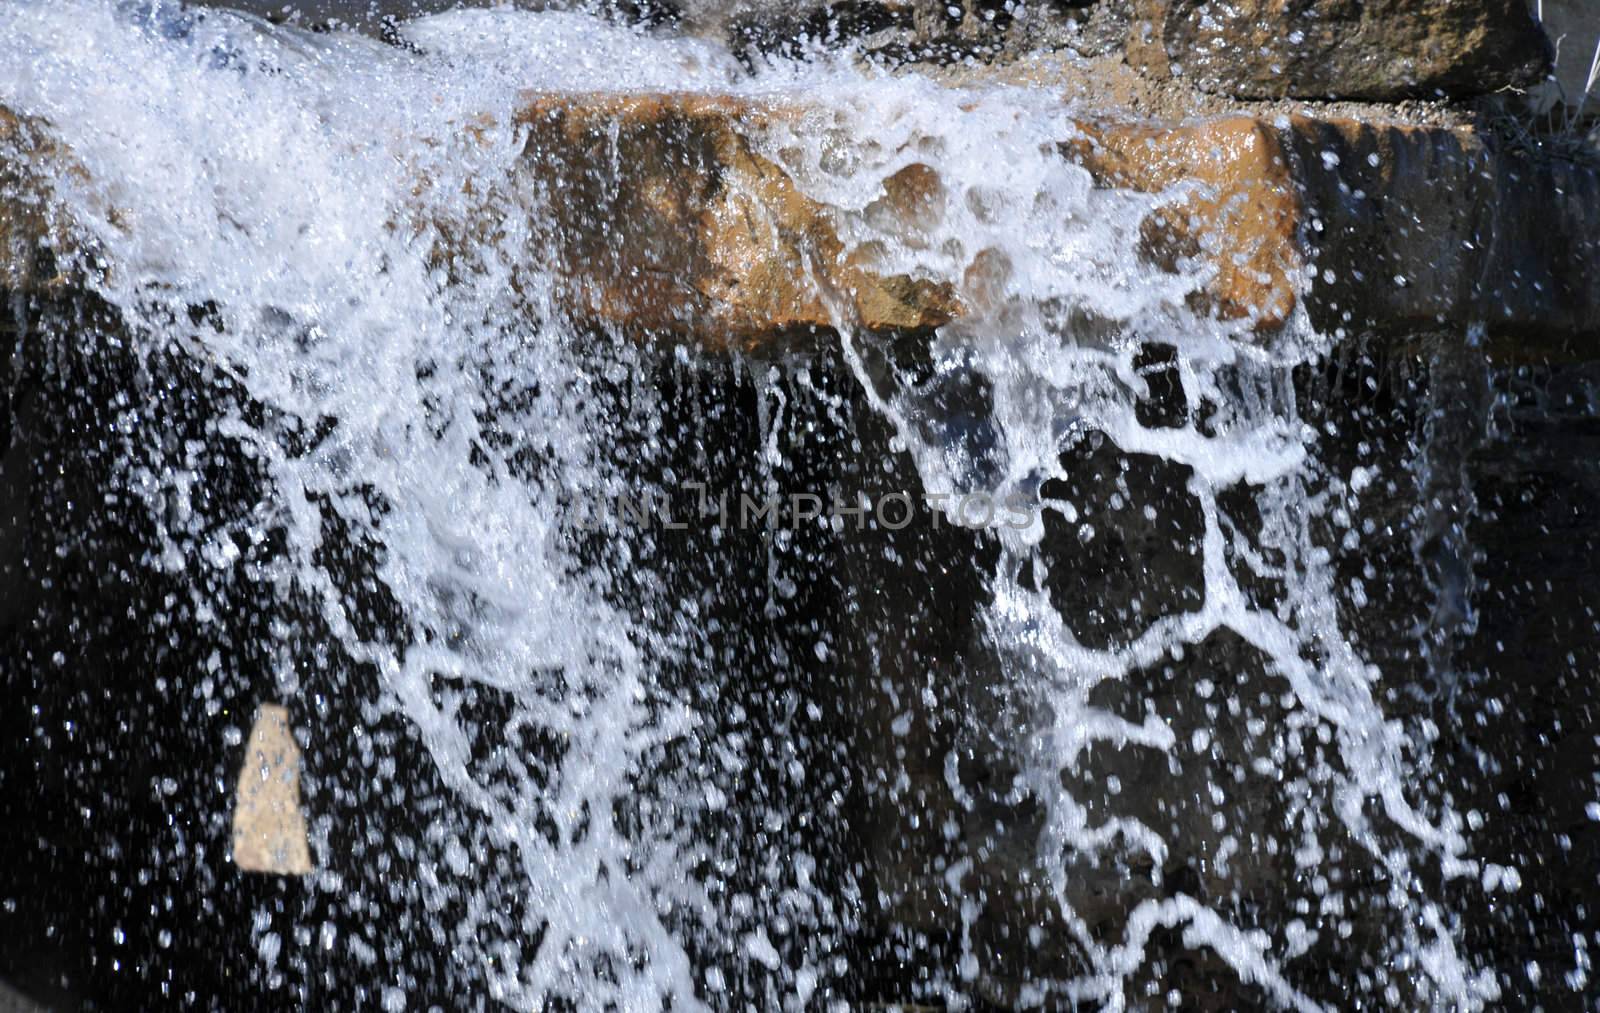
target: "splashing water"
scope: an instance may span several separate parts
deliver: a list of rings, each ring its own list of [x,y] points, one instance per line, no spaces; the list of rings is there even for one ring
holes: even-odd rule
[[[1098,189],[1055,149],[1075,132],[1072,109],[1037,89],[950,90],[913,77],[874,76],[826,58],[747,71],[714,45],[649,37],[580,15],[466,11],[406,23],[407,51],[349,34],[316,35],[168,4],[14,3],[0,10],[0,105],[46,124],[77,166],[49,180],[97,296],[118,312],[137,361],[176,356],[201,365],[218,395],[201,437],[178,441],[136,390],[119,407],[125,485],[155,526],[149,567],[184,575],[196,615],[219,623],[216,582],[245,553],[278,621],[324,631],[351,664],[377,673],[381,692],[362,714],[404,716],[450,799],[415,845],[431,854],[420,891],[459,904],[446,943],[419,933],[408,945],[449,947],[467,982],[520,1009],[563,997],[583,1008],[680,1009],[756,996],[799,1008],[853,974],[830,939],[853,930],[849,893],[811,878],[817,854],[796,851],[761,894],[717,889],[730,859],[711,832],[728,800],[705,758],[737,771],[759,744],[715,737],[719,716],[669,672],[694,663],[696,630],[658,621],[633,580],[648,545],[577,546],[561,514],[565,497],[629,482],[614,445],[652,437],[652,394],[618,420],[599,388],[650,385],[644,352],[563,318],[531,208],[513,199],[526,140],[511,126],[529,91],[705,91],[800,103],[815,111],[769,124],[750,139],[813,197],[835,209],[847,245],[878,244],[885,270],[951,282],[976,312],[933,338],[931,374],[884,376],[869,364],[871,338],[819,276],[860,395],[892,428],[926,488],[981,492],[1043,506],[1026,529],[1001,529],[982,619],[1013,725],[981,746],[1015,757],[1017,775],[999,794],[1041,805],[1034,888],[1050,899],[1075,969],[1028,979],[1010,999],[1123,1005],[1159,934],[1177,931],[1184,951],[1208,951],[1281,1006],[1320,1006],[1288,966],[1314,946],[1369,945],[1373,965],[1395,967],[1407,1004],[1474,1007],[1496,999],[1495,975],[1462,950],[1460,923],[1440,885],[1475,873],[1460,815],[1421,787],[1428,741],[1378,705],[1382,673],[1347,635],[1335,558],[1368,478],[1322,461],[1294,372],[1330,351],[1304,323],[1269,347],[1185,305],[1205,277],[1157,270],[1138,257],[1138,221],[1158,199]],[[1197,585],[1170,602],[1134,591],[1129,629],[1107,632],[1053,589],[1098,578],[1046,549],[1062,534],[1089,555],[1121,524],[1149,524],[1183,549]],[[1136,892],[1111,930],[1082,891],[1094,868],[1173,870],[1193,854],[1217,888]],[[888,233],[876,205],[884,180],[914,163],[933,166],[940,184],[937,213]],[[1144,692],[1163,669],[1226,644],[1197,694],[1208,719],[1176,719]],[[233,454],[264,475],[260,500],[221,521],[208,508],[202,459]],[[960,959],[926,990],[959,1003],[985,971],[973,903],[961,903]],[[761,364],[761,461],[774,460],[793,393]],[[468,713],[484,690],[511,701],[501,748],[483,756]],[[1147,410],[1150,346],[1166,348],[1179,416],[1153,423]],[[1256,906],[1230,869],[1258,861],[1292,917]],[[775,558],[751,627],[785,620]],[[272,667],[283,695],[302,690],[288,634]],[[976,808],[952,754],[951,790],[969,811]],[[1357,911],[1360,874],[1381,903]],[[345,975],[362,975],[361,945],[351,944]],[[361,547],[341,562],[330,557],[339,539]],[[971,863],[946,870],[955,896]],[[821,941],[787,945],[797,923]]]

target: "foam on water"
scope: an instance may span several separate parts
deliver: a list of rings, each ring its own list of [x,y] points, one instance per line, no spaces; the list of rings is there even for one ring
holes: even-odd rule
[[[1204,604],[1196,611],[1161,617],[1126,645],[1097,650],[1081,645],[1046,592],[1019,582],[1017,560],[1031,558],[1043,526],[999,533],[1009,544],[993,578],[990,637],[1015,657],[1015,678],[1044,704],[1046,716],[1032,733],[1031,766],[1018,792],[1046,802],[1050,812],[1041,851],[1078,942],[1097,972],[1067,987],[1077,997],[1121,1006],[1123,981],[1144,959],[1144,945],[1152,926],[1183,927],[1190,944],[1209,946],[1285,1006],[1315,1007],[1279,974],[1274,956],[1289,944],[1236,925],[1188,898],[1141,902],[1118,943],[1099,942],[1068,901],[1072,857],[1144,850],[1159,869],[1172,841],[1137,819],[1113,817],[1097,824],[1061,779],[1097,745],[1178,752],[1172,730],[1151,711],[1137,724],[1090,704],[1095,689],[1229,630],[1262,653],[1293,690],[1298,734],[1332,733],[1338,757],[1314,762],[1307,781],[1274,784],[1265,790],[1315,793],[1318,781],[1330,787],[1307,840],[1339,830],[1350,835],[1403,890],[1395,959],[1423,953],[1420,1001],[1472,1008],[1498,996],[1493,974],[1458,955],[1448,917],[1419,884],[1412,865],[1437,863],[1447,879],[1473,872],[1459,814],[1427,810],[1411,793],[1418,744],[1401,722],[1388,720],[1374,695],[1383,673],[1364,661],[1340,626],[1330,553],[1312,530],[1338,503],[1343,476],[1328,477],[1310,454],[1318,436],[1296,411],[1293,368],[1316,357],[1322,342],[1301,319],[1296,336],[1263,350],[1242,325],[1227,326],[1183,311],[1184,297],[1204,282],[1204,275],[1159,275],[1134,259],[1141,206],[1126,196],[1091,192],[1085,173],[1039,152],[1073,131],[1067,112],[1029,96],[1000,93],[968,98],[957,112],[919,95],[905,105],[844,99],[852,127],[882,142],[883,158],[829,170],[813,159],[788,159],[802,187],[837,206],[864,212],[880,181],[912,159],[932,162],[941,174],[950,213],[901,252],[896,268],[920,269],[961,284],[961,264],[979,250],[999,250],[1007,268],[998,298],[986,279],[989,313],[945,330],[945,354],[990,382],[996,446],[975,455],[962,443],[930,438],[926,417],[939,410],[915,391],[878,403],[914,454],[929,488],[982,489],[999,500],[1019,492],[1034,502],[1048,481],[1072,477],[1060,453],[1092,434],[1129,455],[1149,455],[1190,471],[1186,489],[1203,515]],[[1180,428],[1150,428],[1137,415],[1145,384],[1137,368],[1138,342],[1093,337],[1107,333],[1174,345],[1185,402],[1217,406],[1212,418],[1193,410]],[[1220,492],[1242,482],[1251,487],[1261,517],[1260,544],[1248,562],[1255,575],[1284,578],[1288,593],[1269,607],[1253,604],[1226,558],[1240,538],[1217,505]],[[835,317],[847,343],[860,340],[843,300],[834,299]],[[1082,327],[1063,308],[1090,313],[1112,327]],[[1072,504],[1044,498],[1045,507],[1079,520]],[[873,383],[859,355],[851,355],[862,384]],[[1379,832],[1379,814],[1403,833]]]
[[[1257,762],[1279,772],[1263,789],[1304,810],[1283,836],[1312,878],[1335,830],[1369,851],[1402,912],[1388,955],[1413,964],[1421,1001],[1474,1007],[1494,998],[1493,976],[1459,951],[1459,927],[1422,884],[1417,867],[1436,863],[1447,878],[1473,871],[1459,816],[1412,797],[1419,744],[1374,702],[1379,673],[1340,630],[1328,553],[1313,529],[1351,477],[1321,474],[1311,452],[1317,436],[1297,416],[1291,370],[1321,349],[1307,329],[1270,350],[1185,307],[1204,275],[1161,273],[1137,258],[1138,221],[1153,199],[1098,190],[1053,147],[1073,134],[1071,110],[1040,90],[953,91],[916,78],[874,78],[831,61],[774,66],[753,77],[709,43],[651,38],[575,14],[460,11],[403,26],[420,55],[350,34],[312,35],[214,11],[199,17],[168,4],[50,1],[0,8],[0,105],[45,121],[83,169],[51,181],[86,249],[98,290],[152,347],[173,345],[216,365],[282,418],[338,422],[309,452],[289,452],[274,427],[236,412],[216,427],[266,465],[272,493],[238,533],[199,529],[181,506],[194,480],[177,468],[130,477],[163,525],[167,550],[152,564],[178,570],[227,550],[227,535],[288,534],[280,586],[314,599],[347,652],[382,671],[388,706],[412,721],[463,810],[521,857],[520,890],[550,926],[535,946],[479,911],[461,934],[498,999],[529,1009],[560,993],[595,1008],[692,1008],[716,991],[722,972],[697,966],[679,931],[689,921],[715,934],[723,914],[704,891],[695,823],[717,792],[685,784],[656,823],[627,832],[612,817],[651,755],[695,735],[703,717],[658,682],[653,665],[673,650],[608,603],[606,567],[582,567],[559,545],[556,493],[613,482],[601,450],[613,428],[582,395],[589,366],[541,291],[550,258],[531,243],[532,227],[474,182],[509,178],[523,148],[508,126],[528,90],[696,90],[811,103],[815,111],[753,139],[811,195],[837,208],[847,242],[879,242],[885,267],[952,281],[981,312],[939,335],[936,351],[948,368],[985,377],[993,394],[987,445],[942,440],[937,398],[866,388],[914,456],[927,486],[1041,497],[1068,448],[1096,433],[1122,450],[1181,466],[1203,522],[1204,601],[1197,610],[1160,618],[1125,646],[1085,647],[1042,590],[1017,575],[1045,531],[1004,532],[987,628],[1039,718],[1025,731],[1023,791],[1048,807],[1040,860],[1090,971],[1056,988],[1115,1007],[1157,927],[1177,928],[1288,1006],[1313,1006],[1281,972],[1301,930],[1265,931],[1185,895],[1139,903],[1118,937],[1107,940],[1071,908],[1072,863],[1086,855],[1146,854],[1160,867],[1175,831],[1126,816],[1098,821],[1062,777],[1104,745],[1178,756],[1193,747],[1153,714],[1134,721],[1093,704],[1095,691],[1227,629],[1267,657],[1292,694],[1294,718]],[[521,771],[510,794],[481,783],[444,681],[492,685],[516,699],[517,721],[566,743],[552,779]],[[404,615],[399,633],[373,634],[318,559],[326,506],[380,549],[375,573]],[[1139,423],[1135,335],[1173,348],[1186,401],[1216,408],[1210,419],[1158,430]],[[1271,609],[1252,603],[1227,559],[1239,536],[1217,504],[1220,490],[1248,482],[1263,522],[1252,565],[1289,589]],[[939,214],[908,232],[888,232],[875,207],[885,178],[915,162],[933,166],[942,184]],[[784,966],[759,924],[739,951],[800,1003],[835,966]],[[431,254],[446,230],[493,218],[469,258],[447,272]],[[862,337],[842,302],[827,292],[853,363]],[[509,387],[542,393],[518,412],[491,400]],[[215,327],[173,327],[195,304],[214,308]],[[531,448],[545,478],[529,478],[513,457]],[[449,842],[440,844],[442,865],[469,865]],[[1046,499],[1045,507],[1075,522],[1074,505]],[[967,269],[984,253],[994,269],[976,278]],[[513,446],[485,437],[488,415]]]
[[[480,30],[448,20],[422,34],[434,43],[461,38],[463,48],[426,61],[355,35],[323,37],[271,29],[218,12],[199,18],[166,5],[25,4],[0,12],[0,34],[9,46],[0,91],[9,108],[47,120],[84,169],[84,178],[56,181],[105,268],[100,290],[157,344],[196,340],[168,314],[198,302],[215,305],[219,323],[192,354],[221,363],[256,399],[295,420],[338,420],[334,431],[308,454],[287,454],[273,430],[237,417],[219,420],[218,433],[239,440],[270,469],[274,495],[251,520],[253,538],[282,525],[291,541],[285,584],[320,599],[326,620],[353,657],[379,666],[394,705],[416,724],[446,784],[521,856],[530,904],[551,922],[538,953],[517,951],[488,975],[496,995],[523,1007],[562,991],[639,1008],[670,994],[691,1005],[695,983],[659,912],[678,897],[684,860],[644,856],[645,881],[626,872],[639,860],[610,819],[641,754],[687,730],[689,716],[654,694],[625,620],[606,609],[597,575],[577,575],[553,547],[550,492],[506,479],[510,462],[473,463],[485,440],[475,415],[502,371],[518,384],[559,391],[578,381],[554,331],[513,327],[509,266],[529,258],[513,225],[503,231],[503,249],[481,251],[479,273],[449,290],[428,257],[434,220],[469,215],[464,181],[505,174],[517,151],[510,133],[491,129],[458,144],[463,122],[508,122],[519,87],[592,84],[573,53],[638,46],[634,36],[562,18],[520,23],[525,30],[500,42],[525,56],[496,73],[463,74],[456,61],[479,57]],[[575,758],[554,783],[535,787],[529,774],[509,800],[473,780],[464,732],[434,689],[443,676],[512,690],[522,723],[560,740]],[[384,548],[377,575],[405,609],[406,635],[376,638],[358,628],[351,602],[313,560],[323,537],[322,501]],[[532,419],[499,419],[557,461],[564,480],[585,488],[588,423],[575,403]],[[186,494],[183,474],[145,474],[142,489],[167,525],[164,566],[187,567],[201,538],[224,545],[230,533],[192,530],[167,501]],[[680,83],[693,78],[668,45],[635,62],[635,85]],[[649,952],[649,969],[614,981],[596,978],[594,953]],[[521,941],[471,933],[483,948],[474,963]],[[535,813],[556,823],[550,836],[534,831]],[[437,205],[415,205],[423,180]],[[374,497],[391,508],[375,517]]]

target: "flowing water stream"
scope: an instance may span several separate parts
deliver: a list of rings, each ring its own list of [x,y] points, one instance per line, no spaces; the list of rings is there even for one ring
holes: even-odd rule
[[[821,56],[749,69],[710,42],[657,38],[578,14],[468,11],[402,23],[403,48],[351,33],[316,34],[177,4],[55,0],[0,7],[0,105],[44,125],[80,168],[48,179],[55,212],[81,242],[80,269],[117,326],[41,328],[53,360],[116,358],[128,369],[94,437],[112,464],[107,506],[143,539],[139,565],[170,580],[170,635],[219,645],[181,692],[197,700],[254,665],[254,689],[342,729],[343,773],[309,799],[319,883],[340,919],[262,909],[252,935],[267,989],[337,978],[387,1010],[430,1002],[422,966],[463,992],[520,1008],[811,1008],[868,995],[864,952],[906,968],[905,1000],[1122,1007],[1166,998],[1152,965],[1207,961],[1270,1005],[1479,1008],[1500,998],[1502,969],[1470,945],[1462,914],[1514,893],[1518,872],[1474,857],[1473,824],[1433,769],[1434,723],[1394,702],[1420,669],[1448,694],[1449,651],[1404,659],[1351,634],[1351,618],[1390,581],[1360,559],[1383,535],[1368,502],[1415,486],[1455,503],[1462,449],[1420,440],[1388,460],[1356,454],[1320,371],[1334,344],[1301,321],[1271,344],[1188,306],[1204,276],[1163,272],[1139,257],[1139,220],[1157,198],[1101,189],[1056,151],[1078,112],[1038,88],[951,89]],[[876,243],[888,269],[951,282],[980,311],[930,338],[916,367],[894,361],[818,276],[841,339],[833,352],[710,362],[573,324],[561,310],[540,223],[555,195],[528,182],[533,150],[515,116],[531,92],[709,92],[813,109],[752,130],[751,143],[836,212],[846,244]],[[742,606],[715,611],[684,590],[721,581],[715,555],[677,562],[662,531],[595,537],[574,521],[573,502],[695,479],[682,400],[696,382],[720,383],[694,412],[746,406],[747,442],[726,452],[761,488],[796,481],[795,434],[817,424],[840,440],[828,453],[910,461],[920,487],[1022,505],[1025,522],[966,535],[974,571],[973,668],[957,671],[805,633],[816,581],[844,599],[878,592],[794,560],[807,534],[774,534]],[[914,817],[922,805],[945,854],[929,876],[942,943],[904,914],[912,890],[865,859],[897,845],[840,845],[855,811]],[[1471,553],[1446,514],[1414,545],[1440,646],[1471,622]],[[934,167],[941,185],[937,214],[892,232],[875,210],[885,179],[914,162]],[[923,780],[892,768],[931,710],[978,696]],[[855,739],[828,727],[880,689],[895,702]],[[988,924],[1008,906],[1023,969],[1000,970]],[[1486,425],[1482,378],[1455,376],[1451,407]],[[873,564],[887,588],[929,562],[888,548]],[[355,834],[325,813],[377,804],[392,816]],[[980,791],[968,774],[998,756],[1007,774]],[[752,679],[774,687],[748,725]],[[334,873],[347,849],[372,875]],[[257,614],[247,645],[231,616]],[[961,527],[954,497],[939,524]]]

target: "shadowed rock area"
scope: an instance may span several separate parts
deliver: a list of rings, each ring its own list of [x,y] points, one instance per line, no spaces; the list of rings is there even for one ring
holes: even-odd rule
[[[1416,96],[1477,95],[1538,82],[1551,66],[1548,42],[1522,0],[1228,0],[1135,0],[1128,49],[1129,60],[1154,74],[1184,77],[1202,89],[1247,98],[1303,97],[1390,100]]]
[[[517,992],[513,980],[576,896],[615,923],[655,918],[672,900],[602,906],[657,870],[644,845],[570,894],[521,847],[580,843],[602,823],[647,844],[651,818],[695,820],[668,884],[707,883],[712,932],[673,910],[695,1001],[714,1009],[1128,1009],[1441,1008],[1466,995],[1493,1009],[1578,1008],[1593,1001],[1586,940],[1600,941],[1600,758],[1593,718],[1600,648],[1600,169],[1579,145],[1518,138],[1464,109],[1233,103],[1216,97],[1471,95],[1537,79],[1549,59],[1540,30],[1512,0],[1071,3],[1034,9],[968,3],[610,7],[609,17],[731,39],[744,57],[854,44],[873,65],[974,89],[1009,80],[1073,102],[1070,128],[1028,147],[1081,183],[1087,210],[1135,214],[1126,233],[1148,277],[1199,279],[1171,316],[1196,331],[1239,321],[1222,353],[1115,321],[1066,316],[1036,345],[1012,334],[1006,257],[973,242],[948,281],[898,270],[884,254],[971,200],[930,147],[850,208],[815,197],[773,136],[823,123],[842,162],[878,143],[822,99],[674,92],[517,91],[504,177],[468,179],[463,204],[430,203],[421,169],[399,175],[398,206],[470,208],[461,221],[381,221],[447,294],[472,280],[490,236],[524,244],[492,281],[518,297],[468,343],[434,330],[388,379],[417,386],[426,410],[372,430],[282,410],[208,341],[226,327],[212,305],[125,317],[89,284],[111,269],[54,184],[99,193],[46,121],[0,110],[0,337],[0,623],[0,732],[13,745],[0,784],[0,976],[64,1008],[446,1009],[476,1002],[586,1010],[570,982],[617,982],[661,952],[576,942],[551,993]],[[382,487],[395,456],[451,441],[509,502],[564,482],[549,404],[576,409],[608,480],[665,496],[668,518],[511,531],[560,544],[573,569],[599,571],[662,691],[624,736],[650,737],[669,699],[693,704],[693,730],[639,755],[615,798],[569,794],[622,769],[527,716],[530,698],[564,718],[621,706],[577,664],[484,681],[497,614],[562,606],[494,598],[495,563],[448,523],[484,502],[453,498],[415,524],[444,548],[419,583],[451,601],[450,622],[421,635],[388,565],[425,469]],[[925,508],[938,476],[979,483],[1039,445],[1037,541],[1022,544]],[[1393,792],[1467,827],[1473,869],[1454,869],[1406,836],[1347,759],[1392,730],[1417,754]],[[429,740],[369,643],[469,656],[430,673],[416,694],[454,737]],[[708,504],[904,501],[906,524],[872,511],[735,525]],[[284,577],[297,558],[264,507],[287,494],[318,539],[306,587]],[[1382,719],[1363,726],[1311,706],[1343,647],[1360,663],[1335,703]],[[1106,41],[1151,76],[1111,77],[1069,50]],[[1455,940],[1483,980],[1437,983],[1426,968]],[[404,46],[394,11],[321,4]],[[147,513],[129,490],[181,469],[190,483]],[[536,357],[549,321],[576,347],[571,373]],[[468,115],[453,142],[470,151],[501,125]],[[461,797],[504,798],[515,819],[478,818]],[[299,488],[319,459],[338,481]],[[927,448],[971,468],[924,469]],[[369,352],[409,346],[380,330]],[[138,230],[111,208],[98,227]],[[168,517],[195,536],[175,549]],[[1135,77],[1139,102],[1108,89]]]

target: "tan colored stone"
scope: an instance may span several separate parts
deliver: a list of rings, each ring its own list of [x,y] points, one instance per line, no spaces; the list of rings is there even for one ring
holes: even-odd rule
[[[1212,276],[1195,308],[1250,322],[1263,335],[1281,328],[1301,301],[1319,329],[1403,335],[1482,324],[1489,336],[1515,339],[1541,351],[1600,336],[1600,203],[1596,168],[1496,151],[1471,128],[1393,126],[1352,121],[1234,116],[1175,126],[1088,120],[1062,149],[1105,185],[1173,195],[1140,229],[1144,251],[1156,264],[1210,268]],[[781,168],[753,151],[749,140],[777,118],[797,118],[804,110],[707,96],[557,97],[535,98],[524,118],[532,127],[526,156],[534,179],[559,192],[553,248],[561,251],[568,304],[581,318],[718,349],[769,347],[834,323],[822,293],[843,294],[854,324],[882,331],[938,327],[966,309],[948,287],[874,271],[875,244],[844,253],[830,209],[802,195]],[[884,196],[867,207],[867,223],[890,237],[913,244],[936,225],[950,197],[934,168],[918,163],[885,180]],[[997,263],[970,268],[964,298],[975,299]]]
[[[1202,185],[1158,209],[1141,230],[1147,256],[1173,270],[1180,260],[1203,259],[1216,267],[1205,299],[1225,318],[1252,318],[1260,331],[1281,327],[1294,307],[1302,257],[1297,241],[1300,201],[1277,134],[1259,120],[1239,116],[1191,126],[1159,127],[1114,123],[1081,122],[1082,137],[1063,145],[1067,155],[1085,166],[1103,185],[1160,193],[1190,181]]]
[[[56,273],[54,252],[63,252],[67,247],[66,238],[50,217],[50,191],[38,168],[48,160],[81,173],[38,121],[18,116],[0,106],[0,287],[11,289],[38,289],[60,284],[65,280]]]
[[[657,338],[676,338],[715,348],[751,348],[782,335],[828,328],[835,322],[819,290],[841,292],[856,323],[872,330],[914,330],[935,327],[951,320],[961,309],[948,285],[870,271],[863,252],[846,253],[828,208],[803,195],[781,168],[752,150],[747,136],[771,118],[795,115],[795,111],[727,98],[692,95],[542,96],[532,99],[518,122],[528,130],[525,161],[530,179],[551,212],[551,248],[557,251],[564,302],[583,317]]]
[[[868,205],[866,209],[868,221],[888,235],[904,236],[918,242],[942,222],[948,198],[948,194],[936,170],[924,163],[912,163],[883,180],[884,196]]]
[[[236,789],[232,833],[232,850],[235,863],[241,870],[286,875],[303,875],[312,871],[305,820],[300,801],[300,754],[289,727],[287,710],[280,705],[266,704],[259,707],[246,747]]]

